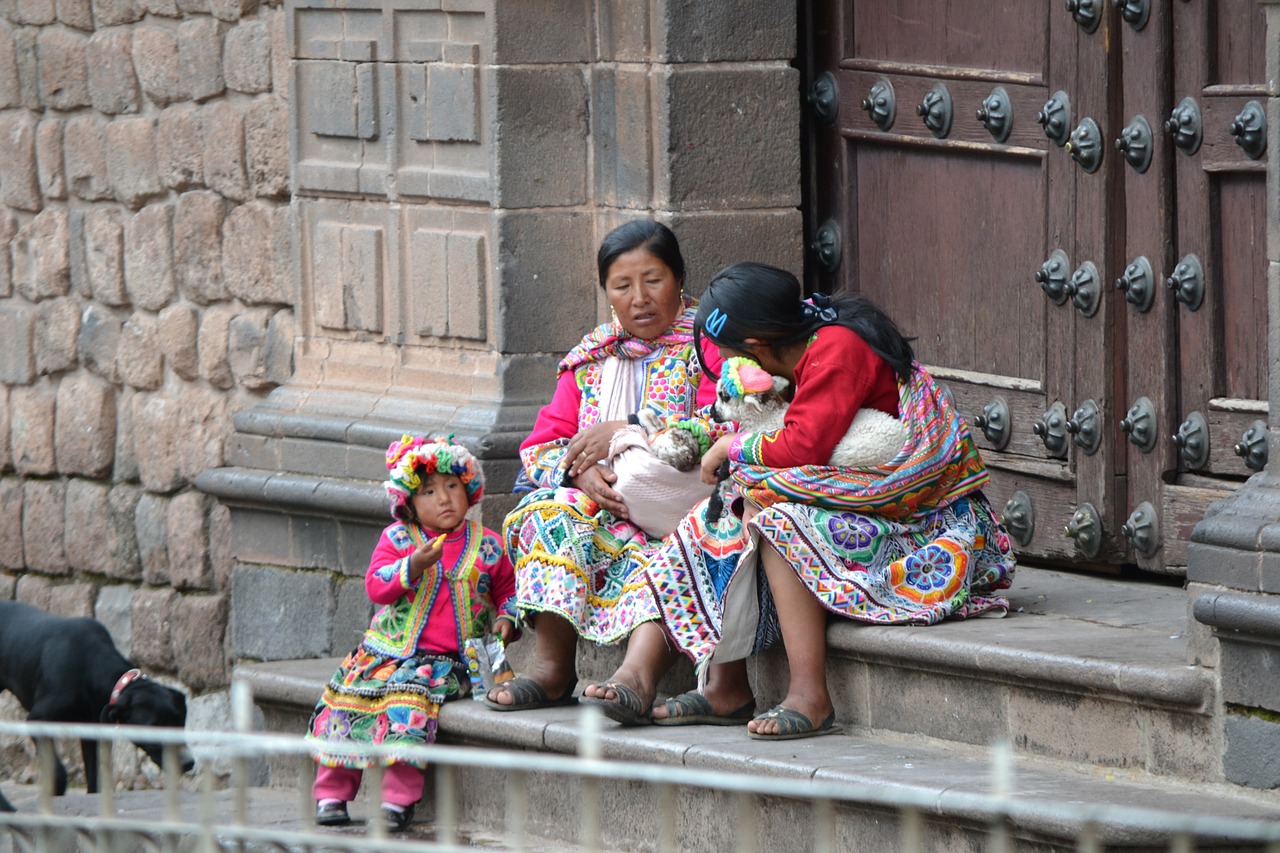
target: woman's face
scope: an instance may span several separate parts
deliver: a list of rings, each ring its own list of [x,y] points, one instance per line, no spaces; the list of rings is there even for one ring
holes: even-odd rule
[[[682,310],[681,284],[667,264],[645,249],[637,248],[619,255],[609,268],[605,283],[606,295],[623,328],[636,337],[648,340],[658,337],[670,327]]]

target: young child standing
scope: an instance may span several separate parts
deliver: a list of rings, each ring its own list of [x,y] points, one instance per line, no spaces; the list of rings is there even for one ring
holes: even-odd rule
[[[359,646],[345,658],[314,709],[307,739],[316,749],[318,769],[313,789],[319,825],[338,825],[350,822],[346,803],[353,799],[372,756],[334,752],[332,744],[420,745],[435,742],[440,704],[469,692],[470,682],[462,655],[465,640],[492,632],[508,643],[516,637],[515,576],[499,535],[466,517],[466,511],[483,497],[483,476],[476,457],[449,438],[405,437],[389,447],[385,460],[390,473],[386,488],[395,522],[383,530],[365,578],[366,592],[380,606]],[[424,765],[385,756],[381,812],[389,832],[406,830],[424,789]]]

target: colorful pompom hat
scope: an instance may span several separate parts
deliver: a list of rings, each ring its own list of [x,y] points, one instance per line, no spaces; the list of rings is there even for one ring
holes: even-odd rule
[[[469,450],[453,441],[452,435],[443,437],[406,436],[392,443],[386,452],[386,464],[390,473],[385,488],[390,501],[391,515],[402,522],[410,520],[407,503],[420,487],[424,478],[434,473],[450,474],[458,476],[466,488],[469,506],[473,506],[483,497],[484,479],[479,462]]]
[[[774,388],[774,378],[754,361],[743,357],[733,357],[726,360],[722,367],[722,374],[719,384],[731,397],[740,398],[749,393],[757,393],[769,391]]]

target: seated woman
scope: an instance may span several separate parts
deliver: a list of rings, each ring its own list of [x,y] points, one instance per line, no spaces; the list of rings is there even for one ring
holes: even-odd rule
[[[619,477],[609,465],[611,441],[619,430],[639,421],[636,414],[643,406],[667,421],[696,426],[706,447],[715,427],[690,416],[714,400],[714,380],[706,379],[693,342],[694,303],[683,294],[684,263],[675,235],[662,224],[640,220],[617,228],[603,239],[597,258],[599,282],[614,311],[614,320],[593,330],[560,362],[557,386],[550,404],[541,409],[532,432],[520,448],[525,473],[535,486],[505,520],[504,536],[517,578],[516,603],[535,633],[535,658],[527,673],[491,689],[486,702],[494,710],[513,711],[571,703],[576,682],[575,659],[577,637],[607,645],[627,637],[639,626],[661,638],[657,608],[642,569],[662,539],[632,522],[626,495],[615,489]],[[663,497],[679,517],[710,492],[694,470],[682,476],[669,467],[674,482]],[[713,348],[708,347],[712,369],[720,362]]]
[[[927,624],[1008,609],[1007,599],[992,594],[1010,585],[1015,564],[1009,539],[980,490],[988,477],[968,431],[947,397],[916,362],[908,342],[879,307],[858,296],[803,301],[800,283],[788,272],[757,264],[737,264],[718,273],[701,300],[694,327],[717,345],[723,358],[746,357],[791,382],[792,398],[781,430],[720,437],[701,461],[704,481],[728,458],[743,518],[708,522],[705,512],[692,512],[646,567],[671,643],[697,663],[702,686],[652,709],[653,722],[661,724],[747,724],[751,736],[765,740],[807,737],[837,730],[825,672],[827,614],[863,622]],[[827,466],[832,450],[862,407],[871,407],[900,418],[910,435],[901,452],[884,466],[862,469]],[[607,702],[622,702],[628,690],[652,702],[654,683],[675,657],[657,642],[646,648],[633,640],[622,666],[609,682],[587,690]],[[791,671],[787,695],[777,707],[753,719],[745,659],[781,635]]]

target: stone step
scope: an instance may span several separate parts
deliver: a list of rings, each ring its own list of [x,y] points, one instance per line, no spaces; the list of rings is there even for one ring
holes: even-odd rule
[[[821,850],[813,802],[790,791],[740,802],[730,790],[742,777],[797,782],[834,799],[832,832],[841,849],[902,849],[903,813],[895,803],[909,802],[920,808],[920,851],[990,850],[991,825],[986,812],[999,775],[1010,794],[1009,851],[1064,851],[1083,849],[1078,839],[1088,826],[1105,849],[1168,850],[1172,826],[1186,814],[1239,826],[1262,820],[1280,828],[1280,804],[1273,795],[1229,786],[1188,783],[1121,771],[1103,772],[1030,757],[1015,758],[1007,774],[997,774],[984,749],[921,738],[839,735],[800,741],[766,743],[747,739],[741,728],[603,728],[598,741],[602,758],[626,762],[635,779],[596,779],[535,769],[527,774],[527,831],[531,850],[572,849],[580,842],[584,806],[599,804],[603,851],[652,851],[665,828],[681,850],[721,853],[743,850]],[[462,701],[445,707],[441,744],[568,755],[581,748],[587,710],[569,707],[513,714],[495,714],[476,702]],[[512,797],[507,771],[475,764],[463,764],[456,774],[459,830],[466,847],[502,847]],[[285,832],[306,830],[306,780],[277,778],[272,788],[250,790],[248,825]],[[162,828],[168,806],[163,791],[117,792],[118,813],[149,828]],[[98,814],[99,796],[78,794],[53,801],[67,837],[48,850],[82,851],[71,836],[76,818]],[[1201,851],[1262,851],[1263,844],[1224,839],[1221,822],[1212,835],[1197,834],[1194,849]],[[320,833],[332,842],[306,845],[304,840],[269,849],[338,849],[365,829],[360,825]],[[678,781],[660,768],[701,773],[701,784],[679,784],[665,809],[652,780]],[[429,805],[405,840],[426,841],[436,836]],[[220,791],[214,808],[219,823],[229,821],[233,802],[230,792]],[[182,793],[182,821],[199,820],[194,792]],[[34,793],[6,791],[22,813],[34,810]],[[374,810],[367,789],[351,811],[358,822]],[[5,851],[5,819],[0,815],[0,851]],[[179,850],[199,850],[195,838]]]
[[[980,745],[1004,738],[1019,752],[1102,767],[1135,769],[1199,781],[1222,780],[1222,736],[1213,670],[1190,664],[1187,598],[1181,587],[1022,566],[1008,595],[1013,609],[1004,619],[982,618],[921,628],[834,623],[828,631],[830,679],[840,718],[861,732],[894,732]],[[785,667],[768,674],[768,684],[785,684]]]
[[[1023,566],[1009,595],[1013,611],[1003,619],[984,618],[925,627],[861,625],[842,621],[830,624],[828,671],[838,720],[846,730],[859,735],[898,734],[982,746],[1003,738],[1020,754],[1206,782],[1221,781],[1222,731],[1216,713],[1213,671],[1188,664],[1186,593],[1176,586]],[[338,660],[256,663],[238,668],[237,676],[249,682],[279,731],[299,731]],[[775,648],[748,663],[760,710],[773,706],[785,692],[787,672],[784,651]],[[582,684],[608,676],[622,659],[622,648],[582,647],[577,662]],[[675,693],[694,685],[693,669],[684,661],[659,686],[664,693]],[[526,664],[534,643],[520,642],[509,647],[517,672]],[[440,718],[447,730],[450,708]]]

